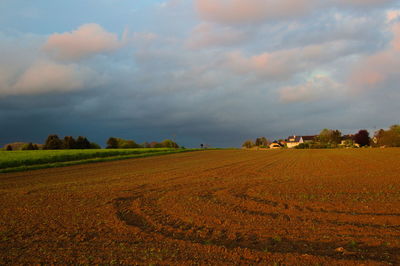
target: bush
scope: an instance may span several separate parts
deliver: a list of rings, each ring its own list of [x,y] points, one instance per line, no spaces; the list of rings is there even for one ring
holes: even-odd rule
[[[310,144],[308,143],[300,143],[299,145],[294,148],[299,149],[309,149],[310,148]]]
[[[252,140],[246,140],[242,145],[242,147],[249,148],[255,147],[253,146],[255,145],[254,142]]]
[[[165,140],[161,143],[162,147],[169,148],[178,148],[180,147],[176,144],[178,143],[176,143],[171,140],[167,139]]]
[[[91,142],[90,145],[90,149],[101,149],[100,145],[96,144],[98,143]]]
[[[118,148],[118,142],[116,138],[112,137],[110,137],[107,141],[107,149],[114,149]]]
[[[120,138],[118,138],[110,137],[107,142],[107,148],[110,149],[125,149],[138,148],[142,148],[142,146],[138,144],[134,141],[132,140],[127,140]]]
[[[21,150],[35,150],[35,147],[32,143],[32,142],[29,143],[22,146]]]

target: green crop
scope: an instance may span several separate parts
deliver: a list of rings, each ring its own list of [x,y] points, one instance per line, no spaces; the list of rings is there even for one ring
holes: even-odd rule
[[[139,149],[105,149],[83,150],[50,150],[16,151],[0,151],[0,172],[11,172],[36,169],[55,167],[92,162],[96,162],[116,160],[152,156],[189,151],[193,151],[196,149],[180,149],[158,148],[141,148]]]

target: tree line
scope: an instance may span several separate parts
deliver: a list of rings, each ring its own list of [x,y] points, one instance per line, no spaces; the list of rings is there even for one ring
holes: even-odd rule
[[[161,142],[154,142],[156,141],[150,142],[151,143],[146,142],[142,144],[137,144],[135,141],[131,140],[127,140],[120,138],[110,137],[107,141],[107,148],[110,149],[114,149],[135,148],[179,148],[179,145],[175,142],[171,140],[167,139]]]
[[[43,147],[43,150],[47,150],[68,149],[99,149],[101,148],[97,143],[91,142],[85,137],[83,136],[79,136],[75,139],[74,137],[70,136],[66,136],[62,139],[59,138],[58,135],[54,134],[48,136]]]
[[[101,149],[100,145],[94,142],[89,141],[87,137],[79,136],[75,139],[74,137],[70,136],[65,136],[64,138],[60,138],[57,134],[52,134],[48,136],[43,145],[39,144],[27,143],[15,149],[15,144],[10,144],[6,145],[5,150],[8,151],[12,151],[13,149],[22,150],[37,150],[41,149],[46,150],[77,149]],[[175,142],[171,140],[167,139],[161,142],[146,142],[142,144],[138,144],[133,140],[127,140],[120,138],[110,137],[107,141],[106,149],[119,149],[142,148],[179,148],[179,145]]]

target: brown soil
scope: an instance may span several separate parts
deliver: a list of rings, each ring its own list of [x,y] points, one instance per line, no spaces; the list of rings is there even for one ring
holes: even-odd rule
[[[239,264],[302,265],[377,265],[400,264],[400,149],[367,149],[363,150],[295,150],[249,151],[244,150],[206,151],[112,162],[101,163],[0,175],[0,264],[40,263],[173,264]]]

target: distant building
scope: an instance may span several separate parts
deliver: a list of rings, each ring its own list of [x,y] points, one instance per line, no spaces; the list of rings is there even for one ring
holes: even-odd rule
[[[354,142],[354,136],[353,134],[349,134],[347,135],[343,135],[341,140],[341,144],[339,145],[346,146],[353,146]]]
[[[304,141],[302,137],[303,136],[299,136],[293,135],[295,136],[289,136],[287,140],[286,139],[286,144],[288,148],[293,148],[297,146],[302,143],[304,143]]]
[[[317,136],[315,135],[311,136],[302,136],[302,140],[303,138],[304,143],[310,143],[315,141]]]
[[[286,144],[288,148],[293,148],[297,146],[302,143],[311,143],[315,141],[316,137],[315,135],[313,136],[299,136],[293,135],[295,136],[289,136],[287,140],[286,139]]]
[[[268,146],[272,149],[277,149],[282,148],[285,146],[280,143],[276,141],[275,141],[273,142]]]

